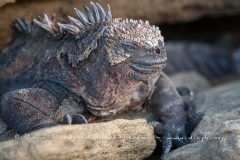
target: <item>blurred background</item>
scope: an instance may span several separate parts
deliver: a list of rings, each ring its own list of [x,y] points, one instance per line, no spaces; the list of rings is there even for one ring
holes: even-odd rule
[[[129,18],[139,20],[148,20],[151,24],[159,26],[164,37],[169,55],[169,64],[166,69],[169,74],[178,71],[194,68],[194,66],[183,66],[174,62],[175,67],[171,67],[172,55],[176,58],[176,54],[181,55],[183,64],[184,59],[187,59],[183,52],[193,52],[196,54],[202,54],[202,61],[206,61],[206,56],[204,59],[204,55],[214,55],[212,59],[216,59],[216,54],[221,55],[218,65],[211,68],[212,58],[207,66],[211,66],[204,69],[198,69],[201,73],[207,77],[218,77],[223,71],[225,76],[227,72],[240,72],[240,67],[232,64],[232,60],[225,61],[224,58],[232,59],[233,56],[238,63],[240,60],[240,51],[239,53],[240,39],[239,37],[240,33],[240,0],[155,0],[123,0],[119,1],[107,0],[91,0],[94,2],[99,2],[106,10],[106,5],[110,4],[112,12],[113,18]],[[0,51],[11,41],[11,34],[10,23],[16,18],[20,18],[25,15],[28,19],[41,15],[45,12],[49,15],[56,14],[58,19],[65,18],[69,15],[76,17],[73,7],[83,10],[81,5],[84,4],[88,6],[90,1],[86,0],[0,0]],[[202,68],[202,66],[195,66],[195,68]],[[211,76],[213,73],[218,75]]]

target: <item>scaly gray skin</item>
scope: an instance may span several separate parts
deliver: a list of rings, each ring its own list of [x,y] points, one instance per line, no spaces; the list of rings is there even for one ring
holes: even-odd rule
[[[133,106],[138,107],[142,107],[145,103],[153,111],[156,120],[163,124],[162,138],[163,150],[164,154],[168,153],[172,146],[172,142],[171,137],[186,137],[185,124],[189,134],[200,120],[202,116],[197,116],[194,122],[186,121],[183,108],[183,103],[181,98],[172,84],[165,74],[161,72],[166,64],[166,54],[162,37],[158,28],[154,26],[150,26],[147,22],[129,20],[112,19],[109,5],[107,15],[100,5],[91,3],[93,14],[88,8],[84,6],[87,16],[85,16],[79,10],[75,10],[81,20],[69,17],[69,22],[62,23],[58,23],[59,29],[54,25],[54,17],[50,18],[45,14],[43,18],[35,19],[33,24],[29,24],[25,19],[21,20],[17,19],[13,26],[15,33],[14,41],[4,50],[0,56],[0,87],[1,103],[0,114],[2,119],[12,128],[16,131],[21,134],[45,127],[53,126],[63,123],[86,123],[86,120],[91,121],[92,116],[99,117],[113,115]],[[64,113],[62,106],[66,99],[71,99],[71,103],[75,103],[79,108],[78,112]],[[187,144],[189,141],[181,142],[179,139],[179,146]],[[142,86],[145,86],[147,92],[140,92]],[[48,34],[45,33],[43,29],[47,30]],[[64,119],[58,118],[64,116]]]

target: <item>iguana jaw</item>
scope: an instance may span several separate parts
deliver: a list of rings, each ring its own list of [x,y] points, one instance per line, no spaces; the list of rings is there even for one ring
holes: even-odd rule
[[[138,60],[133,60],[129,65],[135,72],[139,72],[143,74],[151,74],[157,72],[159,72],[165,67],[166,63],[166,58],[161,58],[157,56],[151,57],[147,56],[149,57],[144,57]]]

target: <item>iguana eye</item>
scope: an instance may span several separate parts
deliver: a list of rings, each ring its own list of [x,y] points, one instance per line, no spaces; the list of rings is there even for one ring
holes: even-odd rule
[[[128,51],[126,52],[131,52],[131,53],[136,51],[137,49],[137,47],[132,45],[126,44],[125,43],[124,48]]]

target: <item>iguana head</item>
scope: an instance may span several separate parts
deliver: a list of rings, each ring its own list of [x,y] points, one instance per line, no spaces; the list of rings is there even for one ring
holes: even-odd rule
[[[167,59],[163,39],[159,28],[154,26],[149,25],[148,21],[144,22],[142,21],[132,20],[112,19],[111,12],[109,4],[106,14],[101,5],[92,3],[91,2],[92,12],[88,7],[84,6],[86,16],[76,8],[75,10],[80,19],[78,19],[69,16],[69,22],[65,23],[58,23],[60,30],[57,30],[52,21],[46,15],[41,21],[35,20],[33,21],[48,31],[54,36],[58,36],[64,33],[72,34],[76,39],[79,48],[76,53],[69,53],[69,60],[72,65],[75,66],[80,62],[88,58],[90,54],[94,54],[92,51],[99,48],[101,42],[104,49],[101,48],[100,54],[105,54],[105,59],[108,64],[108,72],[112,74],[113,76],[120,75],[129,79],[140,80],[146,80],[153,77],[155,75],[159,75],[161,71],[165,66]]]
[[[149,25],[148,21],[144,22],[140,20],[141,21],[131,20],[113,19],[111,23],[108,27],[104,32],[104,36],[106,37],[107,45],[107,53],[108,59],[112,69],[116,71],[121,71],[125,76],[140,80],[145,80],[153,75],[158,75],[163,68],[165,67],[167,59],[162,36],[158,27],[152,26]]]

